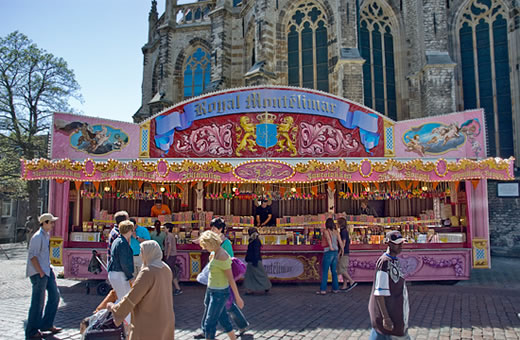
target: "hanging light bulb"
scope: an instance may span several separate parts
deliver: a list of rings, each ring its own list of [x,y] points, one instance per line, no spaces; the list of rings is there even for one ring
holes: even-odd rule
[[[365,189],[366,192],[370,192],[370,187],[367,186]]]
[[[109,192],[110,191],[110,187],[109,186],[105,186],[104,189],[105,192]]]
[[[422,191],[427,191],[428,189],[428,187],[426,186],[422,186],[421,190],[422,188]]]
[[[233,187],[232,190],[232,192],[236,192],[237,191],[237,187]]]
[[[297,191],[295,187],[292,187],[291,190],[291,192],[296,192]]]

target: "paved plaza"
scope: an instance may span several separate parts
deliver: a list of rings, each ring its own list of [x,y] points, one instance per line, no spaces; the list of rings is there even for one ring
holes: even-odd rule
[[[410,335],[417,339],[520,339],[520,320],[517,315],[520,311],[520,259],[502,258],[497,257],[492,259],[493,268],[489,270],[473,270],[471,280],[450,285],[430,283],[411,283],[408,288],[410,295]],[[331,294],[324,296],[314,295],[319,285],[285,285],[274,285],[271,293],[266,296],[243,296],[245,303],[244,312],[251,324],[250,329],[241,339],[368,339],[370,325],[367,308],[371,284],[361,284],[349,293]],[[0,267],[2,271],[0,278],[0,339],[23,339],[25,322],[30,301],[31,289],[30,280],[25,277],[26,248],[19,244],[1,245],[10,259],[0,252]],[[79,322],[93,310],[103,298],[95,293],[95,281],[89,281],[92,288],[90,294],[86,294],[86,282],[58,278],[58,283],[62,296],[55,324],[65,331],[52,339],[79,339]],[[175,298],[174,303],[176,319],[176,339],[192,339],[198,330],[203,309],[204,286],[196,284],[183,284],[184,294]],[[217,339],[228,339],[223,333]]]

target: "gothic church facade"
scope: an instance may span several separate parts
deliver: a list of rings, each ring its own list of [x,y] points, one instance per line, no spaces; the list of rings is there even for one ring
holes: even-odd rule
[[[518,0],[209,0],[180,4],[175,0],[166,0],[165,12],[159,15],[156,0],[153,0],[149,18],[148,40],[142,49],[144,56],[142,92],[142,105],[133,117],[137,123],[180,101],[211,91],[254,85],[297,86],[325,91],[368,106],[395,120],[411,119],[477,108],[485,108],[488,156],[520,159],[520,5]],[[514,203],[496,198],[495,185],[489,183],[491,243],[498,249],[502,247],[509,253],[514,246],[509,240],[520,240],[520,232],[516,226],[520,213],[520,199],[514,199]]]

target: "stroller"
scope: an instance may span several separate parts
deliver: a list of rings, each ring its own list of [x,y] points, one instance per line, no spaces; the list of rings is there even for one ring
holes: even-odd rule
[[[85,319],[82,323],[85,323],[85,328],[81,338],[84,340],[122,340],[126,339],[125,331],[123,324],[116,326],[113,320],[112,313],[107,310],[108,309],[104,309]]]
[[[100,256],[96,250],[92,250],[92,256],[88,267],[88,271],[94,274],[99,274],[103,269],[107,272],[107,264],[102,260]],[[96,290],[98,295],[105,296],[108,294],[111,289],[111,285],[105,280],[97,284]],[[87,294],[91,293],[90,292],[90,287],[87,281]]]

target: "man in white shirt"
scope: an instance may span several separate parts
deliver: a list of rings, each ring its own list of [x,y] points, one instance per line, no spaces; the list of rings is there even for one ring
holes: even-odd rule
[[[55,222],[58,218],[49,213],[45,213],[39,217],[40,229],[33,236],[30,241],[28,252],[28,258],[26,270],[26,276],[30,278],[32,285],[32,294],[31,301],[26,328],[26,339],[39,339],[52,334],[56,334],[63,329],[54,326],[54,320],[58,309],[60,294],[57,286],[56,279],[50,264],[50,232],[54,226]],[[45,299],[45,294],[46,290],[48,296],[47,303],[43,314]]]

